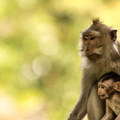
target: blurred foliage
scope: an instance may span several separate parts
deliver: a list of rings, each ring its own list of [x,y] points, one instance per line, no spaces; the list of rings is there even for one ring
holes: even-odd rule
[[[119,13],[120,11],[120,0],[70,0],[72,1],[66,0],[0,0],[0,72],[0,115],[0,120],[66,120],[69,113],[77,101],[79,97],[81,74],[81,69],[80,65],[81,63],[78,51],[79,36],[80,32],[91,24],[91,19],[94,18],[99,17],[108,25],[116,27],[118,29],[120,29],[119,23],[120,19]]]

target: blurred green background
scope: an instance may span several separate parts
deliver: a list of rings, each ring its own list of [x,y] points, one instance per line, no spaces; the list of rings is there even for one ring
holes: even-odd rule
[[[91,24],[91,19],[99,17],[108,25],[112,26],[115,28],[120,29],[120,0],[0,0],[0,120],[66,120],[69,114],[73,108],[77,101],[79,97],[80,88],[81,72],[81,61],[80,57],[78,53],[79,33]]]

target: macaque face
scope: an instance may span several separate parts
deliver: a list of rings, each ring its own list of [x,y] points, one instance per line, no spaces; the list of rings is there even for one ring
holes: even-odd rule
[[[114,83],[112,79],[108,79],[110,80],[107,80],[103,82],[99,82],[98,85],[98,94],[100,97],[100,99],[108,99],[110,97],[111,93],[114,89],[113,88]]]
[[[100,20],[95,20],[91,26],[84,31],[82,32],[81,37],[81,45],[80,47],[81,55],[88,58],[92,61],[96,61],[98,59],[103,58],[101,57],[107,53],[105,52],[108,46],[108,48],[111,46],[113,46],[113,44],[117,37],[117,30],[113,30],[109,27],[103,24],[101,24],[103,23],[98,21]]]
[[[107,86],[102,83],[99,83],[98,86],[98,95],[99,95],[101,99],[107,99],[109,97],[106,91],[108,90]]]
[[[91,30],[87,30],[83,32],[82,35],[82,40],[83,46],[82,47],[82,51],[84,51],[84,53],[89,59],[94,60],[100,57],[101,54],[102,56],[103,50],[103,45],[101,45],[100,41],[101,33],[97,31]]]

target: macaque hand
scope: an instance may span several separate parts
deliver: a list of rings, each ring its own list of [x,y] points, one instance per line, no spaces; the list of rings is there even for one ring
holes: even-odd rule
[[[69,116],[70,117],[66,120],[77,120],[77,114],[71,113]]]

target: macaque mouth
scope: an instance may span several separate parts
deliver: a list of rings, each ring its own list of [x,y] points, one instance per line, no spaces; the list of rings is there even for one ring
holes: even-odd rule
[[[110,97],[107,95],[100,95],[100,99],[108,99]]]
[[[90,57],[97,56],[99,54],[94,53],[87,56]]]
[[[101,100],[102,99],[105,99],[107,97],[104,95],[100,95]]]

